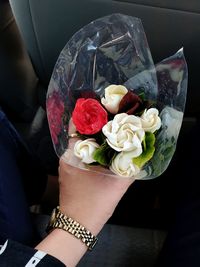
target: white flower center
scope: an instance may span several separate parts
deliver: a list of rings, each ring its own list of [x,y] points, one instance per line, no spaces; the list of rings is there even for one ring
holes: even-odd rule
[[[145,134],[143,128],[142,130],[141,119],[133,115],[128,115],[125,113],[120,113],[122,114],[118,114],[114,117],[113,121],[109,121],[103,128],[102,130],[104,134],[107,138],[106,140],[110,147],[111,146],[114,150],[119,151],[130,151],[135,150],[136,154],[142,153],[141,152],[142,148],[141,143],[143,139]]]

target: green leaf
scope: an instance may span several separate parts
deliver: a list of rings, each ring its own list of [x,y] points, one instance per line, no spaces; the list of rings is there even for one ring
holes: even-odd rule
[[[150,132],[146,132],[145,137],[143,141],[143,153],[138,157],[132,159],[133,163],[139,167],[139,168],[143,167],[145,163],[149,161],[153,156],[155,151],[155,136],[154,134]]]
[[[93,158],[101,165],[105,166],[109,166],[111,162],[111,161],[115,155],[116,154],[115,150],[114,150],[108,145],[106,141],[100,146],[100,147],[95,150],[93,154]]]
[[[145,94],[146,93],[142,92],[139,94],[138,95],[141,99],[143,102],[145,99]]]
[[[144,152],[146,149],[146,137],[145,137],[142,142]]]

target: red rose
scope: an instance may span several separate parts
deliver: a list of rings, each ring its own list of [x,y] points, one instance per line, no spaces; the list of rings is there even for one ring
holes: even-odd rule
[[[97,100],[90,98],[87,99],[83,98],[79,98],[76,103],[75,108],[73,112],[72,117],[73,122],[76,127],[77,131],[82,134],[91,135],[96,133],[100,131],[105,124],[108,122],[107,113],[105,110]]]
[[[60,134],[62,127],[62,118],[64,111],[64,104],[60,97],[59,93],[55,91],[47,100],[46,106],[47,108],[48,121],[49,123],[51,134],[52,139],[55,145],[58,143],[58,135]]]
[[[122,99],[119,105],[119,109],[118,113],[127,113],[129,115],[135,114],[135,113],[139,111],[139,110],[143,104],[142,99],[137,95],[130,91],[122,98]]]

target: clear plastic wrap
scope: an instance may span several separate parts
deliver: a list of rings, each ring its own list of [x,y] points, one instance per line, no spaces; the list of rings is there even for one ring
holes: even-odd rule
[[[170,162],[175,151],[178,135],[181,127],[186,98],[187,86],[187,65],[181,48],[175,55],[164,60],[158,64],[154,65],[143,27],[140,19],[120,14],[113,14],[92,22],[84,27],[75,34],[66,45],[60,54],[54,69],[50,82],[47,95],[47,113],[51,135],[55,150],[59,158],[66,152],[66,159],[68,163],[76,167],[98,172],[102,172],[116,176],[117,174],[113,173],[108,166],[102,166],[99,164],[87,164],[82,162],[74,153],[74,145],[77,140],[76,129],[71,119],[78,99],[97,99],[100,104],[105,92],[105,88],[111,85],[123,85],[130,91],[138,95],[143,95],[148,102],[159,111],[159,116],[161,120],[161,127],[155,133],[155,150],[152,157],[141,167],[139,172],[132,177],[135,179],[149,179],[157,177],[166,169]],[[87,138],[79,135],[78,135],[79,140]],[[94,138],[92,134],[89,138]]]

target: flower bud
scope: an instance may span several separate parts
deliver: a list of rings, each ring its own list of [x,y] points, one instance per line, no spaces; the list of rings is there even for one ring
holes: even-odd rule
[[[80,158],[83,163],[89,164],[95,162],[95,161],[92,156],[94,152],[99,146],[96,142],[94,138],[90,138],[90,139],[83,140],[85,141],[80,140],[75,143],[74,150],[74,154],[79,158]]]
[[[119,108],[119,104],[122,98],[126,95],[128,91],[125,86],[119,85],[111,85],[105,88],[105,97],[101,99],[101,102],[104,106],[110,113],[115,114],[118,112]]]
[[[134,153],[131,151],[129,152],[122,152],[117,155],[112,162],[110,169],[112,171],[118,175],[124,177],[133,177],[137,175],[140,171],[140,168],[132,162],[132,158],[134,157]]]
[[[141,118],[142,128],[143,126],[144,131],[148,132],[152,132],[153,133],[161,127],[161,119],[160,119],[158,110],[155,108],[149,108],[151,109],[146,109],[142,115]]]

